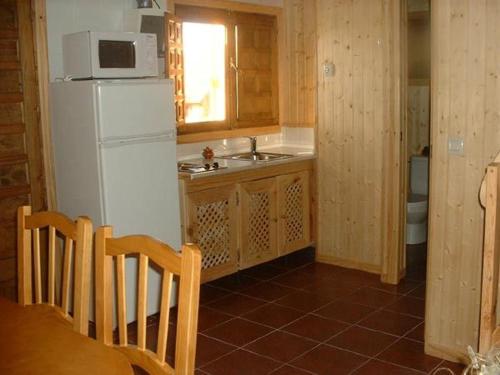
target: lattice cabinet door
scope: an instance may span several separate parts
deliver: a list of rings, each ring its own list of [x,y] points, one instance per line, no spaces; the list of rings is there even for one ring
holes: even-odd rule
[[[310,179],[309,170],[296,173],[277,177],[278,183],[278,200],[279,212],[278,227],[279,249],[280,256],[310,245]]]
[[[277,236],[277,181],[275,177],[266,179],[244,183],[240,184],[240,268],[243,269],[278,257]]]
[[[202,282],[208,281],[237,271],[238,267],[237,242],[237,225],[236,184],[187,194],[187,206],[188,214],[186,218],[186,240],[198,244],[202,253]]]

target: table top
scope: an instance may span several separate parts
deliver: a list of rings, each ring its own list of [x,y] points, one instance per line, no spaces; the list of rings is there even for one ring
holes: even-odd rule
[[[125,356],[114,349],[73,331],[71,324],[63,318],[59,312],[47,305],[32,305],[24,307],[0,297],[0,374],[22,375],[51,374],[82,374],[133,375],[133,371]]]

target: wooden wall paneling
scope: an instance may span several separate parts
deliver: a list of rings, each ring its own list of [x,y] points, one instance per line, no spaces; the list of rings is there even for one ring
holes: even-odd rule
[[[31,194],[32,207],[36,210],[40,209],[46,205],[42,151],[41,144],[41,136],[39,127],[38,108],[39,110],[38,97],[38,86],[34,51],[33,28],[31,20],[31,3],[27,0],[18,0],[17,4],[19,21],[18,27],[19,39],[19,51],[22,73],[23,97],[23,121],[26,125],[26,148],[29,165],[29,175]]]
[[[334,1],[318,0],[317,5],[318,71],[322,72],[324,62],[335,63],[335,73],[333,77],[318,76],[318,161],[317,165],[318,203],[318,260],[378,273],[382,273],[383,263],[386,270],[397,268],[398,258],[394,258],[395,267],[382,262],[386,245],[396,252],[398,243],[399,205],[399,167],[400,145],[399,140],[400,102],[399,33],[399,6],[397,1],[381,0],[367,2],[354,0],[338,0]]]
[[[281,45],[283,58],[280,66],[281,84],[280,94],[282,98],[281,102],[282,108],[282,125],[292,127],[314,127],[316,123],[316,97],[317,82],[316,63],[316,0],[285,0],[283,4],[283,36]]]
[[[432,154],[430,172],[429,238],[426,326],[426,352],[457,361],[465,356],[467,344],[477,349],[478,339],[480,283],[484,217],[477,198],[478,189],[486,166],[500,149],[499,113],[500,109],[498,77],[500,73],[500,4],[493,0],[479,2],[471,0],[456,1],[446,0],[431,3],[431,54],[432,62],[431,83],[432,89],[431,122]],[[464,138],[464,156],[449,154],[447,148],[448,138]]]
[[[31,204],[36,211],[45,207],[45,192],[41,142],[38,118],[38,99],[36,66],[34,52],[33,30],[31,20],[31,4],[29,0],[3,1],[0,7],[0,16],[2,20],[0,27],[0,225],[0,294],[15,300],[16,258],[16,210],[19,205]]]

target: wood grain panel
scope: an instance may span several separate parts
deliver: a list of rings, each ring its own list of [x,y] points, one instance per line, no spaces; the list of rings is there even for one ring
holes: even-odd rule
[[[16,123],[20,123],[23,121],[22,110],[23,112],[22,104],[18,103],[0,103],[0,125],[7,124]]]
[[[0,93],[15,92],[20,92],[20,85],[21,79],[20,75],[18,71],[7,70],[5,71],[0,71],[0,82],[2,82],[2,85],[0,85]]]
[[[390,251],[396,252],[398,242],[399,200],[400,97],[399,36],[399,7],[397,1],[387,0],[337,0],[333,1],[319,0],[317,4],[318,72],[325,61],[335,64],[335,75],[331,77],[318,76],[318,121],[317,142],[319,155],[317,169],[318,201],[318,257],[346,265],[362,264],[364,269],[387,273],[396,266],[399,260],[388,256]]]
[[[314,127],[316,123],[317,97],[316,44],[316,0],[283,0],[283,34],[280,47],[283,51],[280,67],[280,75],[281,79],[280,90],[281,111],[282,125],[290,127]]]
[[[3,1],[0,7],[0,25],[2,25],[2,28],[9,29],[17,28],[17,24],[18,20],[17,15],[17,9],[15,1]]]
[[[3,1],[0,5],[0,220],[2,227],[0,234],[0,254],[4,267],[14,267],[8,271],[1,270],[3,276],[0,282],[0,295],[11,297],[15,295],[15,271],[15,238],[17,232],[13,230],[16,220],[15,211],[19,205],[31,204],[35,211],[45,208],[45,190],[39,122],[39,110],[34,38],[30,0]]]
[[[465,354],[467,344],[477,350],[478,338],[480,288],[484,217],[478,199],[478,190],[487,165],[494,157],[500,148],[500,87],[498,83],[500,72],[500,2],[493,0],[478,1],[470,0],[431,1],[431,49],[432,63],[431,82],[432,92],[431,129],[432,151],[430,174],[429,236],[426,329],[426,351],[456,360]],[[464,138],[464,156],[449,155],[446,144],[450,137]]]
[[[5,239],[5,241],[0,242],[0,259],[15,259],[16,253],[15,249],[16,247],[16,240],[11,234],[16,231],[16,227],[15,222],[5,223],[7,222],[2,222],[0,226],[0,237]]]
[[[14,154],[15,155],[24,154],[25,147],[24,142],[24,134],[20,133],[16,134],[4,134],[0,136],[0,155]],[[1,172],[0,176],[2,176]]]
[[[278,257],[278,250],[277,239],[278,235],[277,224],[278,219],[277,204],[277,194],[276,177],[243,183],[239,185],[240,196],[240,221],[239,225],[240,241],[240,256],[239,265],[240,269],[247,268],[270,260]]]
[[[276,17],[270,16],[240,13],[235,13],[236,57],[237,66],[236,77],[237,94],[236,101],[236,119],[237,127],[248,127],[272,125],[278,123],[278,102],[277,67],[278,50],[276,32],[277,28]]]
[[[22,186],[27,184],[28,180],[26,172],[26,163],[18,164],[0,166],[0,186],[4,187],[11,186],[17,186],[21,185]]]

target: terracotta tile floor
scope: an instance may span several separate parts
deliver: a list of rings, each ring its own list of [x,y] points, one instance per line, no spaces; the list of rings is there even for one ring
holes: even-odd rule
[[[423,344],[425,275],[415,271],[398,286],[383,285],[375,275],[314,262],[313,250],[309,249],[204,285],[201,289],[196,370],[198,375],[295,374],[392,374],[430,374],[439,366],[450,366],[457,375],[462,367],[424,354]],[[153,319],[150,328],[153,338],[156,327]],[[151,342],[150,347],[155,349],[157,343]],[[173,358],[170,350],[167,357]]]

